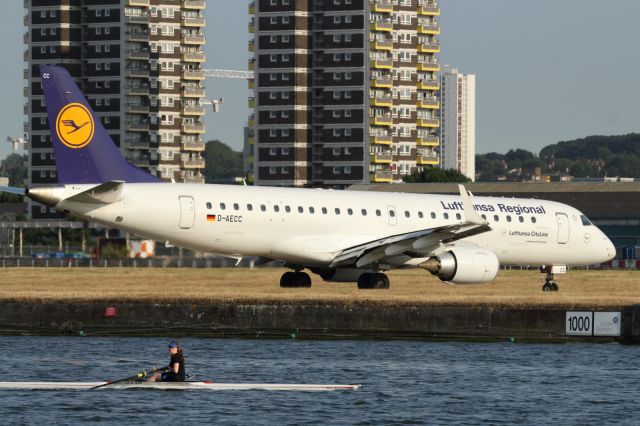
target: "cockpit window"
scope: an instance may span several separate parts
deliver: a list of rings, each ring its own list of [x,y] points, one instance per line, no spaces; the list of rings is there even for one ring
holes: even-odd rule
[[[581,217],[582,224],[585,226],[592,226],[592,222],[584,215],[579,216]]]

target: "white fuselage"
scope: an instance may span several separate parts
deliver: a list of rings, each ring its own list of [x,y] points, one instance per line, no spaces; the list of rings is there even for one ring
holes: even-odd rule
[[[115,203],[102,205],[62,201],[55,208],[148,238],[196,250],[236,256],[262,256],[305,266],[327,266],[337,251],[386,236],[456,224],[465,221],[460,197],[447,195],[390,193],[216,185],[153,183],[124,184],[124,199]],[[491,231],[451,243],[455,245],[475,244],[493,251],[502,264],[541,265],[575,265],[601,263],[615,256],[615,250],[608,238],[576,209],[560,203],[541,200],[474,196],[472,200],[475,210],[487,220]],[[425,260],[400,256],[392,267],[414,266]],[[85,185],[65,186],[64,193],[70,195],[89,188]]]

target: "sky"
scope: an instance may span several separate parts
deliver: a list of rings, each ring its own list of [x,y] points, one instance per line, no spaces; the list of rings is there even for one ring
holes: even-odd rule
[[[546,145],[595,134],[606,135],[623,134],[640,131],[640,27],[637,23],[640,12],[640,3],[636,0],[614,0],[607,2],[592,0],[440,0],[441,47],[440,62],[456,67],[462,72],[476,75],[476,147],[478,153],[495,152],[504,153],[510,149],[521,148],[537,153]],[[0,23],[0,56],[4,59],[0,65],[0,159],[11,152],[5,137],[23,135],[23,43],[23,1],[4,0]],[[246,70],[248,58],[248,0],[207,0],[206,67]],[[238,151],[242,149],[243,129],[249,113],[247,99],[250,94],[246,81],[216,78],[206,80],[207,98],[224,98],[220,113],[208,112],[205,118],[206,140],[219,139]]]

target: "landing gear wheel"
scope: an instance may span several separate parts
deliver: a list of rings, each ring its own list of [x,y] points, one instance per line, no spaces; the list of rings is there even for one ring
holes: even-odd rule
[[[553,291],[553,287],[550,282],[545,282],[545,283],[542,288],[542,289],[544,292],[548,292]]]
[[[390,285],[389,279],[388,278],[385,274],[381,273],[377,273],[372,276],[370,283],[371,281],[371,287],[369,288],[376,289],[388,289]]]
[[[280,288],[307,288],[311,287],[311,278],[307,273],[303,272],[287,272],[282,275],[280,282]]]
[[[364,273],[359,277],[358,282],[358,288],[361,289],[370,289],[371,279],[371,277],[374,275],[370,273]]]
[[[559,291],[559,287],[557,283],[553,282],[551,284],[554,292],[555,291]]]
[[[283,288],[288,288],[293,287],[292,284],[294,281],[295,273],[293,272],[286,272],[281,276],[280,283],[280,287]]]
[[[298,272],[294,274],[296,275],[296,277],[297,287],[306,288],[310,288],[311,286],[311,279],[309,275],[307,273],[303,272]]]
[[[546,277],[542,290],[546,292],[549,291],[559,291],[559,286],[554,280],[554,273],[552,272],[553,268],[552,266],[540,267],[540,272],[546,273]]]

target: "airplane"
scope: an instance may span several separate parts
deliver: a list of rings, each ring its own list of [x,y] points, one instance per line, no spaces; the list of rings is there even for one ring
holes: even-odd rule
[[[501,265],[536,265],[545,275],[543,291],[558,291],[555,274],[566,272],[566,266],[598,264],[612,259],[616,252],[612,242],[578,210],[565,204],[545,200],[472,196],[461,184],[458,195],[381,193],[319,189],[176,183],[164,182],[125,160],[68,72],[63,67],[42,65],[40,70],[57,170],[59,185],[24,189],[4,187],[3,191],[21,194],[35,201],[80,218],[168,244],[240,259],[246,256],[257,256],[259,265],[276,259],[289,269],[280,279],[280,287],[310,287],[311,279],[305,269],[329,282],[354,282],[361,289],[389,289],[389,278],[384,272],[397,268],[421,267],[448,284],[488,283],[495,278]],[[72,123],[87,123],[72,132],[62,131]]]

